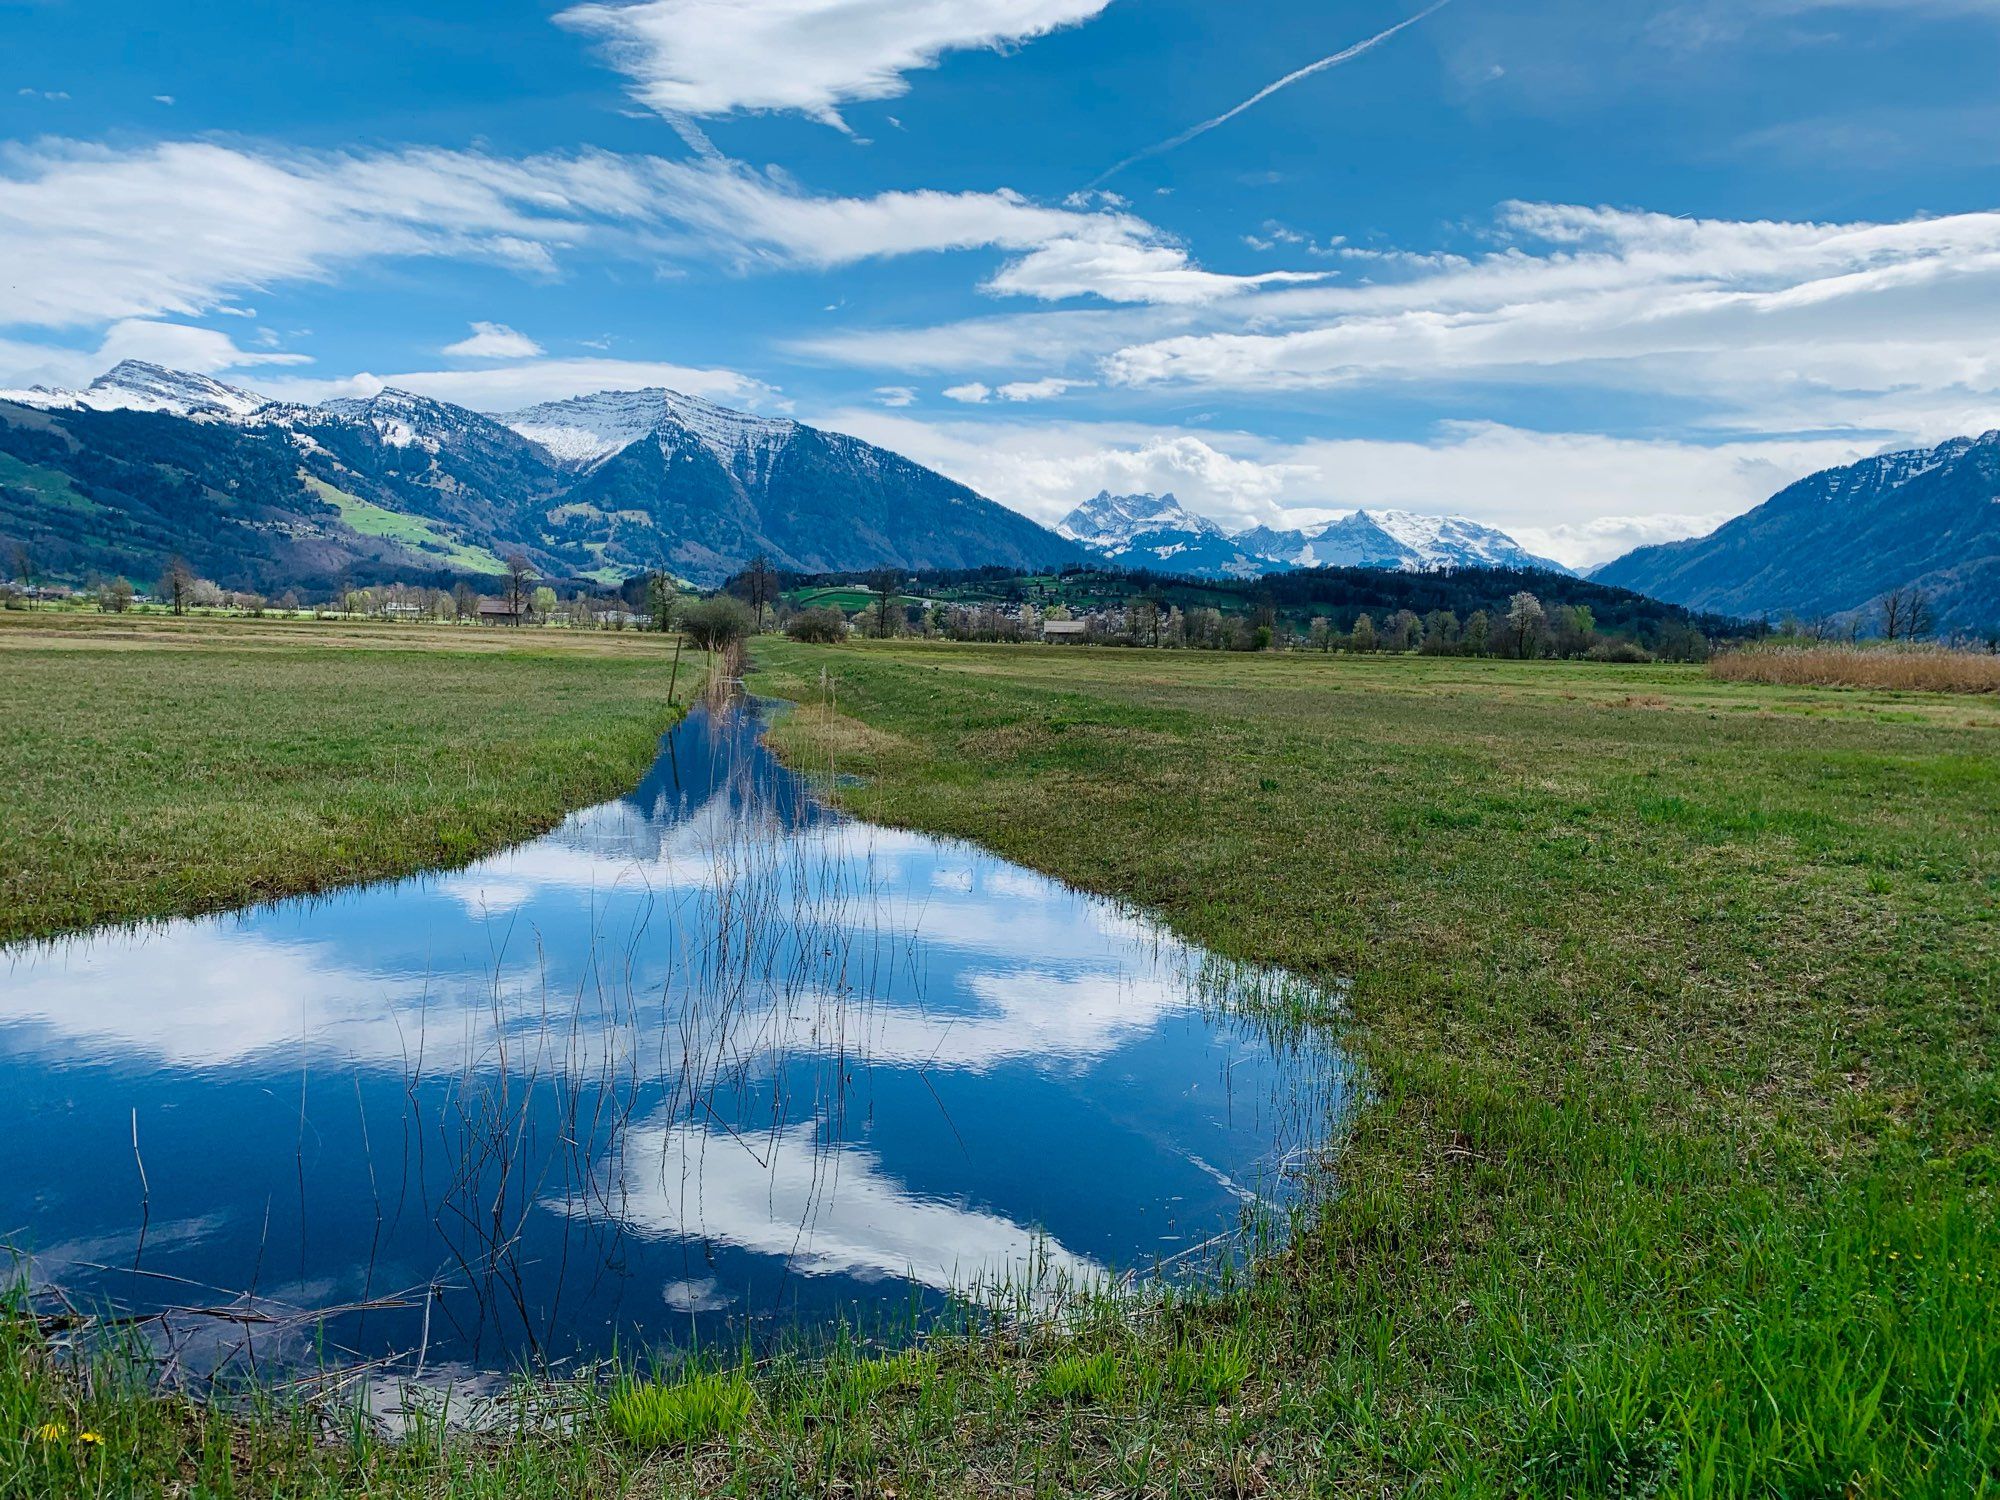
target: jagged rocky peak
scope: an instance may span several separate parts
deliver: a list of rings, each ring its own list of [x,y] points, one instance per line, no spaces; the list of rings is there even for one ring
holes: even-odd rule
[[[1057,531],[1070,539],[1101,547],[1122,545],[1140,536],[1164,532],[1183,532],[1198,536],[1222,536],[1222,530],[1213,522],[1186,509],[1172,493],[1115,495],[1104,489],[1069,512],[1058,525]]]
[[[670,439],[685,436],[700,443],[728,465],[743,457],[767,461],[787,444],[798,430],[796,422],[731,409],[663,387],[630,391],[607,391],[545,403],[500,416],[498,420],[524,437],[538,443],[562,461],[588,467],[655,433]]]

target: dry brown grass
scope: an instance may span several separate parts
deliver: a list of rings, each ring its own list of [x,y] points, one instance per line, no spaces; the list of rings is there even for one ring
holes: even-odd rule
[[[2000,655],[1935,647],[1868,647],[1841,645],[1816,645],[1750,649],[1717,656],[1708,663],[1711,676],[1722,680],[1801,686],[1837,686],[1876,689],[1956,693],[2000,693]]]

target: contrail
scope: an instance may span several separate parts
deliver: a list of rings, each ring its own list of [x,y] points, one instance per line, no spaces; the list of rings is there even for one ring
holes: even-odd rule
[[[1280,78],[1225,112],[1195,125],[1172,137],[1133,154],[1108,169],[1087,185],[1086,191],[1097,188],[1110,178],[1135,163],[1173,150],[1233,119],[1274,94],[1305,78],[1348,62],[1372,50],[1405,29],[1418,23],[1445,7],[1452,0],[1436,0],[1423,10],[1365,40],[1302,67]]]

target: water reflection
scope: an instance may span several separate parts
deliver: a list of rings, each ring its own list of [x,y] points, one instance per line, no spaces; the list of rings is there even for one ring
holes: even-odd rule
[[[1129,913],[968,847],[834,817],[763,751],[755,709],[691,716],[630,796],[575,815],[548,836],[453,873],[0,954],[0,1095],[13,1128],[0,1133],[0,1226],[47,1281],[139,1311],[195,1303],[278,1319],[248,1326],[218,1316],[175,1357],[221,1363],[244,1343],[236,1326],[313,1336],[315,1320],[288,1312],[347,1305],[325,1336],[345,1354],[484,1367],[731,1333],[743,1320],[813,1323],[838,1314],[938,1306],[950,1291],[1087,1281],[1175,1257],[1282,1188],[1286,1167],[1324,1138],[1346,1076],[1337,1058],[1230,1017],[1235,987],[1264,977],[1230,971]]]

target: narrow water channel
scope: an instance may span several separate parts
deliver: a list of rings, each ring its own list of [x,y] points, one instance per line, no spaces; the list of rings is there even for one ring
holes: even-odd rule
[[[1111,1276],[1197,1273],[1248,1216],[1278,1204],[1341,1108],[1348,1070],[1326,1044],[1242,1018],[1245,992],[1288,980],[1220,963],[1142,918],[967,846],[835,815],[764,749],[760,706],[696,711],[663,740],[657,763],[629,796],[574,814],[552,833],[461,870],[0,953],[0,1235],[34,1285],[97,1311],[167,1315],[152,1334],[177,1365],[206,1371],[306,1359],[487,1370],[850,1323],[893,1330],[979,1297],[1027,1306]]]

